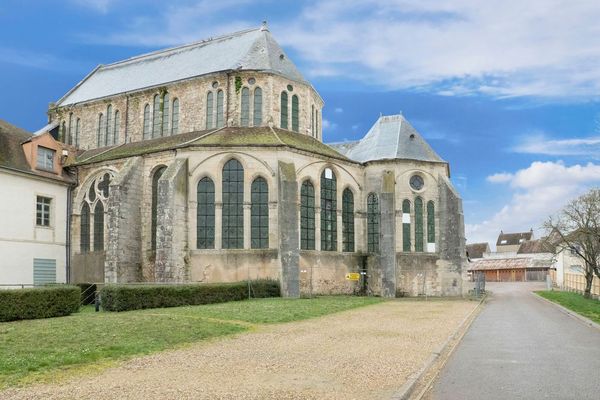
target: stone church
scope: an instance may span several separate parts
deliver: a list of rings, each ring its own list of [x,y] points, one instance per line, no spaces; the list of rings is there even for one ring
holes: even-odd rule
[[[450,168],[402,115],[380,116],[360,141],[324,145],[322,135],[323,99],[295,66],[264,26],[144,55],[107,65],[100,65],[49,108],[49,132],[78,151],[69,156],[68,168],[78,181],[70,195],[70,281],[109,282],[222,282],[271,277],[281,281],[283,294],[292,297],[310,293],[352,293],[362,289],[377,295],[461,295],[465,290],[466,261],[462,201],[449,180]],[[350,271],[363,274],[360,283],[346,279]]]

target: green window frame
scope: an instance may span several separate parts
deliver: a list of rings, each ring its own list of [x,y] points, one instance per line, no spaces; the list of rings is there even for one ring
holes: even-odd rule
[[[155,251],[157,242],[156,240],[157,232],[157,214],[158,192],[158,184],[159,180],[166,169],[166,166],[162,166],[155,170],[152,179],[152,193],[151,216],[151,249]]]
[[[244,171],[243,167],[239,161],[235,159],[231,159],[223,166],[222,181],[222,195],[223,199],[222,218],[222,247],[225,249],[236,249],[243,248],[244,244],[244,218],[243,214],[244,190]]]
[[[94,209],[94,251],[104,251],[104,206],[102,201],[97,201],[96,205]]]
[[[415,200],[415,252],[424,252],[424,244],[423,209],[423,201],[419,196]]]
[[[343,191],[342,198],[342,251],[347,252],[355,252],[355,237],[354,214],[354,196],[352,191],[348,188]]]
[[[427,206],[427,242],[430,243],[435,244],[435,206],[433,201],[428,201]]]
[[[113,131],[114,127],[113,122],[113,118],[112,105],[108,105],[107,107],[106,118],[106,131],[104,141],[105,146],[109,146],[113,144],[113,136],[114,132]]]
[[[86,253],[90,251],[90,208],[87,202],[84,202],[81,210],[80,219],[80,253]]]
[[[162,102],[162,113],[161,117],[162,121],[162,125],[161,136],[166,136],[169,134],[170,108],[170,98],[168,93],[164,93],[163,95]]]
[[[269,246],[269,220],[268,197],[268,186],[266,181],[263,177],[258,177],[252,182],[251,189],[251,248],[255,249],[268,248]]]
[[[293,95],[292,98],[292,130],[296,132],[299,132],[299,99],[297,95]]]
[[[179,100],[180,99],[176,98],[173,101],[172,111],[171,130],[171,134],[174,135],[179,133]]]
[[[369,193],[367,199],[367,236],[368,252],[377,253],[380,249],[379,245],[380,233],[380,215],[379,200],[377,194],[373,193]]]
[[[214,182],[209,177],[204,177],[198,182],[197,189],[197,249],[213,249],[215,241],[215,189]]]
[[[301,250],[315,250],[315,194],[314,187],[309,180],[305,180],[302,184],[301,189],[301,206],[300,210],[301,216]]]
[[[80,118],[77,118],[76,121],[75,136],[74,141],[74,145],[77,147],[79,147],[79,142],[81,126],[81,122]]]
[[[411,211],[411,204],[409,200],[405,199],[402,205],[403,221],[402,226],[403,248],[403,252],[411,252],[411,222],[410,224],[411,217],[410,215]]]
[[[222,128],[224,125],[224,94],[223,90],[218,90],[217,93],[217,106],[216,110],[217,110],[216,124],[217,128]]]
[[[262,90],[260,87],[256,87],[254,91],[253,115],[253,126],[257,127],[262,125]]]
[[[336,177],[334,171],[327,167],[321,174],[321,251],[337,251],[337,198]],[[332,177],[326,177],[329,173]]]
[[[152,135],[151,132],[151,126],[150,109],[150,105],[146,104],[144,108],[144,115],[143,120],[144,118],[143,127],[143,138],[146,139],[150,139]]]
[[[281,93],[280,106],[280,127],[283,129],[288,129],[288,95],[286,91],[282,91]]]
[[[241,91],[241,98],[240,121],[240,126],[244,127],[248,127],[250,122],[250,115],[249,117],[250,109],[250,91],[248,87],[243,87]]]
[[[162,129],[161,116],[161,101],[160,96],[156,93],[153,100],[153,115],[152,138],[154,138],[162,136],[161,127]]]
[[[210,129],[214,128],[214,120],[213,116],[214,110],[214,96],[212,91],[207,92],[206,105],[206,129]]]

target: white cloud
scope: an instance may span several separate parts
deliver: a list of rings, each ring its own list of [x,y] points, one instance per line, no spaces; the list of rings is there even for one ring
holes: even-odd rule
[[[544,134],[535,134],[524,137],[513,149],[516,153],[537,154],[561,156],[587,156],[596,159],[600,158],[600,136],[595,136],[564,139],[550,139]]]
[[[542,234],[541,227],[547,217],[559,210],[569,201],[585,192],[591,188],[600,186],[600,164],[589,163],[584,165],[579,164],[568,166],[561,161],[555,162],[543,162],[535,161],[527,168],[516,171],[514,174],[504,173],[495,174],[487,178],[495,177],[496,181],[509,183],[508,187],[512,195],[511,200],[498,211],[488,219],[478,223],[466,224],[467,239],[469,243],[484,241],[494,244],[500,230],[507,232],[515,232],[526,231],[533,227],[538,237]]]
[[[497,173],[487,177],[486,180],[491,183],[505,183],[511,181],[513,178],[513,174],[507,173]]]
[[[45,70],[60,71],[71,70],[78,70],[84,67],[81,63],[77,61],[55,56],[56,55],[40,52],[33,52],[21,49],[15,49],[0,46],[0,63],[17,65],[23,67]]]
[[[335,113],[342,113],[344,112],[343,108],[339,107],[337,107],[334,109]]]
[[[335,123],[330,121],[330,120],[323,118],[322,123],[322,128],[327,131],[331,131],[336,129],[338,125]]]
[[[105,14],[108,12],[112,5],[118,2],[118,0],[71,0],[72,2],[81,7],[88,8],[100,13]]]

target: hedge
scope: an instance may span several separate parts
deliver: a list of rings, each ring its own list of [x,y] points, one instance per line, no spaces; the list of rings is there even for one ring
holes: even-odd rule
[[[105,285],[100,292],[102,309],[106,311],[124,311],[151,308],[159,308],[218,303],[243,300],[249,298],[248,281],[231,283],[199,284],[173,285]],[[279,282],[274,280],[256,280],[250,282],[250,297],[254,298],[273,297],[281,296]]]
[[[19,320],[56,317],[69,315],[79,310],[81,292],[79,286],[61,285],[27,289],[14,289],[0,290],[0,322]]]

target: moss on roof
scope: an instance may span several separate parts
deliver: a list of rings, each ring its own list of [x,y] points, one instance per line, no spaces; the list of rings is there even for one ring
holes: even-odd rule
[[[348,161],[350,160],[332,148],[309,136],[275,128],[263,127],[250,128],[246,127],[230,127],[221,129],[193,132],[166,137],[130,143],[117,146],[89,150],[81,154],[73,165],[80,165],[136,156],[186,147],[288,147]]]
[[[30,171],[31,169],[23,151],[21,143],[31,138],[32,134],[3,120],[0,120],[0,165],[24,171]]]

